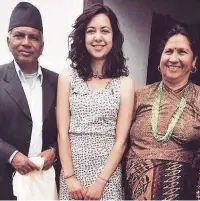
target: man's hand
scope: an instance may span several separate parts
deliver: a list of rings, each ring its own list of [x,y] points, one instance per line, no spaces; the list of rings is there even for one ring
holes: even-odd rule
[[[29,160],[29,158],[20,152],[18,152],[14,157],[11,162],[11,164],[19,173],[23,175],[35,170],[39,170],[41,169],[34,164],[34,163]]]
[[[43,170],[48,170],[53,164],[55,158],[55,154],[53,150],[51,149],[47,149],[49,150],[44,150],[46,151],[41,152],[40,156],[44,158],[44,163]]]

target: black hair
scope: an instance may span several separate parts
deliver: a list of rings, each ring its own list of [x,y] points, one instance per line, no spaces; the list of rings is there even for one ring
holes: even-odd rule
[[[128,76],[129,72],[126,64],[126,60],[122,49],[124,38],[120,30],[118,21],[116,16],[112,10],[109,7],[102,4],[95,4],[90,7],[84,10],[82,14],[77,18],[73,26],[73,30],[69,36],[69,44],[71,41],[70,49],[68,57],[71,61],[71,67],[77,71],[79,75],[83,80],[87,80],[92,77],[93,72],[91,66],[91,56],[86,49],[85,40],[86,27],[93,17],[97,15],[102,13],[106,15],[110,20],[113,32],[113,45],[111,50],[108,54],[105,60],[103,68],[104,77],[109,78],[116,78],[122,76]]]
[[[179,23],[177,23],[171,27],[168,31],[164,38],[159,45],[158,51],[159,55],[161,55],[167,42],[172,36],[180,34],[187,37],[188,41],[190,42],[190,46],[194,57],[198,56],[198,44],[196,38],[195,31],[191,25],[187,25]]]

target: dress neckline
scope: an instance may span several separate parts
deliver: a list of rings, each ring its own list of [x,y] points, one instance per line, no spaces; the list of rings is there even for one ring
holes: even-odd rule
[[[103,89],[96,91],[93,90],[89,88],[89,86],[86,80],[85,83],[86,87],[88,90],[89,91],[92,93],[101,93],[105,91],[110,85],[114,79],[111,78]]]
[[[163,82],[163,89],[167,91],[168,92],[174,93],[175,94],[179,94],[183,92],[185,88],[189,83],[189,82],[180,88],[175,90],[174,90],[169,87]]]

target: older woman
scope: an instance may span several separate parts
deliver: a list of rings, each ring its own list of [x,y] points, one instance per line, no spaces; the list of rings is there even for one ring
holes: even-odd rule
[[[128,70],[125,64],[125,59],[122,51],[123,37],[118,25],[118,21],[112,10],[106,6],[100,4],[96,4],[83,12],[77,19],[74,26],[74,30],[70,36],[72,40],[69,56],[72,62],[71,69],[63,71],[59,77],[58,87],[57,112],[59,153],[62,166],[60,181],[60,199],[84,199],[88,200],[99,199],[119,200],[123,199],[123,194],[120,162],[126,147],[126,141],[131,123],[134,100],[134,93],[133,82],[128,76]]]
[[[189,31],[186,27],[177,24],[168,32],[167,36],[163,41],[161,49],[161,56],[159,68],[162,76],[162,81],[143,87],[136,92],[136,104],[134,120],[130,131],[131,145],[127,155],[127,163],[126,168],[127,172],[128,190],[129,199],[138,200],[164,200],[195,199],[195,193],[199,199],[198,178],[195,174],[199,174],[193,170],[196,166],[195,160],[200,144],[200,87],[190,82],[190,74],[196,71],[197,50],[195,42]]]

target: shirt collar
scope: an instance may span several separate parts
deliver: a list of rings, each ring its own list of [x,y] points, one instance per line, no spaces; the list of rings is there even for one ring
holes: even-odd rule
[[[25,81],[25,79],[24,74],[15,60],[14,61],[14,65],[18,76],[20,80],[21,81]],[[39,63],[38,64],[37,79],[38,77],[41,85],[42,85],[43,80],[43,76],[41,67]]]

